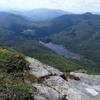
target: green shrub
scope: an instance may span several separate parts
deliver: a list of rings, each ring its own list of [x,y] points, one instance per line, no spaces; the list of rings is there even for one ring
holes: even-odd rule
[[[28,78],[32,83],[38,80],[38,78],[30,72],[28,72]]]

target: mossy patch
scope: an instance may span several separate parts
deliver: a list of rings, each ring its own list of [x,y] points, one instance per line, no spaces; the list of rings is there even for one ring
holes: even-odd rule
[[[38,78],[30,72],[28,72],[28,78],[32,83],[38,80]]]
[[[12,72],[18,70],[23,70],[28,68],[27,66],[27,62],[24,58],[24,55],[15,51],[15,50],[7,48],[3,46],[0,46],[0,66],[1,68],[6,70],[7,71],[11,72],[12,70]]]
[[[32,100],[31,97],[32,99],[33,88],[31,84],[27,84],[25,81],[26,78],[27,80],[29,77],[27,78],[27,74],[26,76],[25,72],[29,72],[29,68],[28,63],[25,59],[24,55],[12,49],[7,48],[3,46],[0,46],[0,99],[2,94],[2,96],[3,100],[7,99],[12,100],[12,99],[15,100],[15,99],[18,100],[26,100],[24,99]],[[30,78],[29,80],[31,79],[32,81],[36,79],[34,75],[34,77],[30,74],[29,73]]]

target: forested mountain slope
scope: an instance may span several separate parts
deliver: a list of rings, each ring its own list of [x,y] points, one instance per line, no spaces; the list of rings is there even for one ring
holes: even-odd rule
[[[28,20],[22,16],[17,15],[9,13],[3,13],[5,12],[1,13],[0,14],[0,43],[16,49],[19,51],[20,51],[27,55],[32,56],[41,56],[45,55],[49,58],[50,55],[54,56],[56,53],[45,47],[41,44],[39,42],[40,40],[46,42],[51,42],[62,45],[67,49],[75,53],[80,55],[82,57],[80,62],[78,58],[78,64],[82,66],[89,67],[90,70],[90,66],[94,66],[96,67],[92,67],[95,72],[99,72],[100,58],[100,54],[99,50],[100,44],[100,20],[100,16],[98,15],[94,15],[90,13],[80,14],[73,14],[61,16],[56,18],[51,21],[43,23],[36,23],[29,20]]]
[[[97,63],[97,64],[99,68],[100,62],[99,64],[100,60],[100,51],[99,53],[100,45],[100,16],[98,15],[94,15],[90,13],[85,13],[87,14],[79,15],[66,15],[59,17],[55,19],[49,24],[48,28],[45,28],[45,31],[42,33],[40,33],[44,35],[40,38],[46,42],[52,42],[63,45],[63,46],[72,51],[84,56],[86,58],[92,60]]]

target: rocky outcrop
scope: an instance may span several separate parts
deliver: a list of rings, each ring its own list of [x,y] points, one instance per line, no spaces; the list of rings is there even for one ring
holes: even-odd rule
[[[56,69],[50,66],[43,64],[39,61],[29,57],[26,57],[26,60],[30,62],[30,64],[31,72],[35,75],[41,79],[42,78],[44,79],[40,82],[38,82],[38,81],[32,84],[37,90],[37,91],[34,96],[34,100],[100,100],[100,76],[90,75],[79,73],[74,73],[74,72],[70,74],[72,75],[80,79],[80,80],[71,79],[69,78],[66,80],[61,77],[61,76],[63,73]],[[49,77],[44,77],[47,76]]]
[[[63,74],[63,73],[56,69],[50,66],[43,64],[39,61],[35,59],[28,57],[26,57],[26,59],[30,64],[31,71],[35,76],[40,77],[46,76],[49,75],[58,75],[58,76]]]

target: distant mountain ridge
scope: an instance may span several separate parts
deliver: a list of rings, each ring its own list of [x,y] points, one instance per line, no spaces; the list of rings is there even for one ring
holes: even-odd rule
[[[72,50],[72,51],[82,55],[88,59],[93,60],[97,65],[100,70],[100,66],[100,36],[100,15],[98,15],[90,13],[87,13],[83,14],[76,14],[64,15],[56,18],[51,21],[52,22],[48,24],[47,28],[43,28],[46,30],[40,33],[45,37],[45,39],[41,38],[46,42],[51,42],[56,43],[62,45],[68,49]]]
[[[62,45],[70,51],[71,51],[74,53],[81,55],[85,58],[87,58],[85,60],[81,59],[81,63],[80,61],[77,61],[77,63],[78,64],[85,67],[87,69],[93,69],[92,71],[100,73],[99,67],[100,63],[100,53],[99,49],[100,45],[100,16],[98,15],[93,14],[89,13],[81,14],[65,14],[65,15],[54,18],[50,21],[45,21],[38,23],[31,21],[30,18],[26,19],[24,15],[24,18],[22,15],[16,14],[6,13],[8,14],[2,13],[0,16],[0,43],[16,49],[24,53],[29,56],[31,55],[33,56],[36,54],[42,55],[42,56],[46,54],[48,59],[49,57],[47,56],[53,54],[52,58],[54,58],[54,52],[50,51],[50,50],[39,43],[40,40],[44,42],[53,42],[53,43]],[[75,60],[74,62],[76,63],[76,61]]]
[[[5,29],[11,29],[11,30],[15,29],[16,31],[19,30],[21,31],[22,27],[23,29],[27,29],[29,26],[31,28],[34,24],[34,23],[27,19],[23,16],[15,14],[8,12],[0,12],[0,28],[5,28],[3,29],[7,28]]]
[[[65,14],[70,14],[70,12],[65,11],[61,10],[57,10],[44,8],[39,8],[41,9],[36,9],[25,11],[12,11],[14,10],[10,11],[12,13],[21,15],[29,18],[35,21],[41,21],[50,20],[57,17],[61,16]]]

